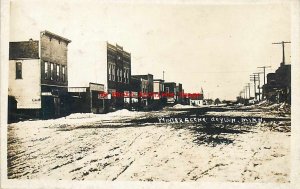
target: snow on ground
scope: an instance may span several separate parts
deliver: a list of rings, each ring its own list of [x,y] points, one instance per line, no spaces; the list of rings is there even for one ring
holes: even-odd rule
[[[217,116],[221,116],[238,117],[256,117],[273,118],[287,118],[285,117],[290,115],[286,115],[278,116],[278,115],[271,112],[270,113],[266,112],[256,111],[249,112],[241,111],[228,111],[224,112],[210,112],[206,113],[206,115]]]
[[[177,104],[172,107],[170,108],[177,109],[184,109],[189,108],[187,109],[192,108],[197,108],[198,106],[185,105]]]
[[[267,101],[263,101],[258,104],[248,106],[244,106],[237,109],[234,109],[230,111],[220,112],[215,112],[211,111],[207,113],[207,115],[220,116],[228,116],[233,117],[237,116],[244,117],[255,117],[274,118],[290,118],[291,116],[290,105],[283,103],[276,104],[268,103]]]
[[[166,112],[129,112],[123,110],[104,115],[82,114],[74,114],[67,117],[54,120],[38,121],[30,121],[10,124],[8,128],[8,177],[22,179],[38,179],[45,178],[49,179],[104,180],[159,181],[218,181],[241,182],[290,182],[290,131],[279,132],[273,129],[272,125],[265,123],[255,126],[238,126],[207,128],[202,125],[179,124],[171,125],[158,124],[138,125],[132,125],[125,127],[115,127],[111,122],[122,125],[124,116],[129,116],[126,120],[146,116],[156,116],[169,114]],[[281,122],[283,126],[289,123]]]
[[[115,112],[112,112],[105,114],[81,113],[75,113],[68,116],[56,119],[42,120],[35,120],[23,121],[16,123],[10,124],[10,126],[22,127],[26,127],[28,126],[33,127],[37,126],[42,125],[45,127],[50,127],[56,125],[61,125],[65,124],[70,125],[79,125],[92,123],[97,122],[110,121],[123,119],[125,120],[129,118],[136,118],[145,117],[147,114],[147,112],[139,112],[131,111],[124,109],[123,110],[119,110]]]

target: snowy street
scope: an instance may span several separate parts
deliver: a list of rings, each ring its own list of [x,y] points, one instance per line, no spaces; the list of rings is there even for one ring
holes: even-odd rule
[[[98,180],[155,181],[218,181],[241,182],[290,182],[290,115],[285,112],[284,105],[262,106],[243,108],[219,108],[207,107],[204,111],[200,111],[199,115],[208,116],[226,116],[230,117],[249,116],[268,118],[268,121],[260,123],[226,124],[180,123],[173,124],[159,123],[158,117],[168,117],[177,116],[186,117],[191,116],[198,111],[182,107],[165,109],[158,112],[132,112],[125,110],[104,114],[73,114],[67,117],[53,120],[37,120],[8,124],[8,177],[22,179],[42,179]]]

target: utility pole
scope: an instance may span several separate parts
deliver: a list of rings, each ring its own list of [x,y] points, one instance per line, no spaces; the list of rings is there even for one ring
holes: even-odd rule
[[[247,94],[250,94],[246,92],[248,92],[248,85],[245,86],[246,99],[249,99],[251,97]]]
[[[164,79],[164,75],[165,71],[163,71],[163,81]]]
[[[253,74],[255,75],[250,75],[250,81],[253,81],[254,83],[254,97],[256,100],[256,82],[258,79],[257,75]]]
[[[286,43],[290,43],[292,42],[288,42],[282,41],[283,42],[271,43],[274,44],[281,44],[282,46],[282,54],[283,52],[282,61],[283,66],[285,63],[285,53],[284,46],[285,48],[284,44]]]
[[[248,93],[249,91],[249,100],[251,96],[250,93],[250,83],[246,83],[249,90]]]
[[[265,73],[266,68],[271,68],[271,66],[261,66],[263,67],[259,67],[257,68],[262,68],[263,70],[263,72],[264,76],[263,74],[264,78],[263,77],[264,86],[266,84],[265,80],[266,76],[266,71]],[[263,89],[262,94],[262,98],[265,99],[265,93]]]
[[[256,73],[252,73],[255,74],[257,77],[258,84],[258,88],[259,94],[258,92],[259,102],[261,100],[260,95],[261,95],[260,88],[261,90],[260,81],[260,74],[264,73],[263,72],[260,72]]]
[[[256,67],[259,68],[263,68],[264,80],[263,79],[264,82],[264,86],[265,84],[265,69],[267,68],[271,68],[271,66],[263,66],[261,67]]]

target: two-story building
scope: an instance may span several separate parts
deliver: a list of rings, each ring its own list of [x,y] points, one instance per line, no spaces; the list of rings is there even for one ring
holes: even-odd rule
[[[111,110],[126,108],[130,108],[131,100],[130,96],[130,92],[131,86],[130,87],[131,71],[131,54],[124,50],[123,47],[117,44],[113,45],[107,42],[97,42],[95,52],[94,63],[98,65],[95,67],[97,74],[97,83],[101,83],[104,84],[104,92],[107,93],[108,109]]]
[[[49,117],[56,117],[64,115],[68,112],[65,101],[65,97],[67,93],[68,81],[68,45],[71,41],[70,40],[55,34],[48,31],[41,31],[39,40],[20,41],[16,42],[10,42],[9,47],[9,84],[8,93],[10,97],[15,99],[16,105],[16,110],[18,114],[26,114],[34,117],[38,116],[46,118]]]

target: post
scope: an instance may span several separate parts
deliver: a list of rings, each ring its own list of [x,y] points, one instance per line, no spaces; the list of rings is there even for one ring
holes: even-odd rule
[[[284,44],[286,43],[290,43],[292,42],[288,42],[282,41],[283,42],[271,43],[274,44],[281,44],[282,46],[282,54],[283,52],[282,61],[283,66],[285,63],[285,53],[284,46],[285,48]]]
[[[271,66],[264,66],[260,67],[257,68],[263,68],[263,75],[264,73],[263,77],[264,75],[263,82],[264,80],[264,85],[267,83],[265,82],[266,74],[265,76],[266,71],[265,73],[266,68],[271,68]],[[264,89],[263,87],[262,95],[262,99],[265,99],[265,94]]]

